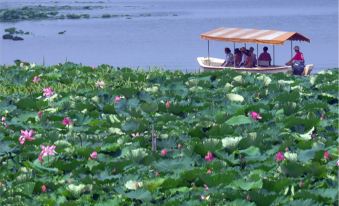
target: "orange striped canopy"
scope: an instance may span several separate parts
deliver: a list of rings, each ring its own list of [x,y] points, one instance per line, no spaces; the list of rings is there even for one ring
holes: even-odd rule
[[[201,34],[201,38],[207,40],[215,40],[233,42],[246,43],[269,44],[283,44],[286,40],[297,41],[303,41],[310,42],[310,39],[297,32],[291,32],[271,30],[263,30],[243,28],[225,28],[221,27],[223,28],[218,28],[208,32]]]

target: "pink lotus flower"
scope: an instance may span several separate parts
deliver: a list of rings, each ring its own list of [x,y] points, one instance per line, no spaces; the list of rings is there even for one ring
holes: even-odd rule
[[[47,97],[51,97],[54,93],[53,89],[50,87],[46,87],[48,88],[44,88],[43,91],[43,96]]]
[[[65,117],[62,121],[62,123],[64,126],[68,126],[74,123],[72,121],[69,117]]]
[[[277,162],[282,161],[285,159],[284,154],[284,153],[280,151],[276,154],[275,159]]]
[[[20,135],[19,140],[20,144],[24,144],[26,140],[28,141],[32,141],[34,140],[33,135],[34,137],[34,131],[32,130],[21,130],[21,137]]]
[[[43,193],[47,192],[47,188],[46,185],[43,184],[41,187],[41,192]]]
[[[328,151],[325,151],[323,155],[324,157],[324,159],[328,160],[330,157],[330,155]]]
[[[90,154],[90,158],[92,159],[96,159],[97,157],[97,153],[98,152],[94,151]]]
[[[205,155],[205,160],[209,162],[213,160],[214,159],[213,155],[209,150],[206,156]]]
[[[34,76],[33,81],[32,79],[33,83],[37,83],[42,80],[41,79],[39,76],[38,76]]]
[[[162,149],[161,152],[161,156],[166,156],[167,154],[167,150],[166,149]]]
[[[209,189],[209,188],[205,183],[204,186],[205,191],[208,191]]]
[[[4,125],[7,129],[8,126],[6,122],[6,117],[3,116],[1,119],[1,121],[2,125]]]
[[[123,96],[115,96],[115,100],[114,101],[115,103],[119,103],[121,101],[122,97]]]
[[[169,109],[171,105],[170,101],[168,100],[167,100],[165,105],[167,110],[168,109]]]
[[[338,159],[336,164],[339,168],[339,161]]]
[[[250,115],[253,120],[257,121],[263,118],[261,116],[259,113],[253,111],[249,113],[251,114]]]
[[[95,83],[96,87],[100,88],[104,88],[105,86],[105,82],[102,80],[100,80]]]
[[[47,146],[41,145],[41,149],[42,149],[40,154],[39,155],[38,159],[41,163],[43,161],[43,157],[48,156],[54,156],[56,154],[55,150],[56,146],[55,145],[49,146]]]
[[[41,119],[42,117],[43,113],[44,112],[40,111],[38,113],[38,118]]]

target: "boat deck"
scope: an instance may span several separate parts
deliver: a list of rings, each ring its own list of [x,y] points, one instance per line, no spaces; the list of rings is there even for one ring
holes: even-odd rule
[[[284,73],[291,72],[292,70],[291,66],[278,66],[278,65],[267,67],[255,67],[251,68],[237,67],[229,67],[219,66],[225,61],[222,59],[217,58],[209,57],[211,58],[202,57],[198,57],[197,59],[200,65],[204,71],[215,70],[219,70],[230,69],[238,71],[246,72],[265,73]]]

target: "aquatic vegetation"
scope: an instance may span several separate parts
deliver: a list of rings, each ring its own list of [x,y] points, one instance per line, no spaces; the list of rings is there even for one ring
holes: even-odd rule
[[[67,14],[66,17],[68,19],[77,19],[86,18],[90,18],[90,15],[88,14]]]
[[[66,6],[68,5],[62,6],[45,6],[39,5],[37,6],[26,6],[18,8],[8,9],[0,9],[0,22],[9,21],[13,21],[34,20],[57,19],[69,18],[71,19],[86,18],[90,18],[89,14],[64,14],[60,12],[67,11],[79,11],[84,10],[101,9],[105,7],[101,6]]]
[[[109,14],[104,14],[103,13],[102,18],[111,18],[113,16]]]
[[[337,148],[338,134],[338,69],[324,71],[309,77],[300,77],[278,74],[271,75],[240,73],[229,71],[207,72],[194,74],[156,70],[152,71],[137,71],[127,68],[113,68],[107,65],[92,67],[69,63],[46,67],[17,61],[15,66],[0,66],[0,146],[0,205],[206,205],[301,205],[334,205],[338,197],[338,152]],[[18,141],[18,137],[25,140],[24,145]],[[39,81],[33,82],[35,77],[40,77]]]
[[[21,8],[7,9],[1,9],[0,12],[0,21],[12,21],[27,20],[48,19],[56,16],[58,13],[55,9],[51,10],[51,7],[37,6],[26,6]]]
[[[25,40],[20,36],[16,36],[19,35],[27,35],[31,33],[27,32],[26,32],[22,30],[18,30],[14,27],[10,27],[12,28],[7,28],[4,30],[6,34],[4,34],[2,38],[4,39],[17,41],[20,40]]]
[[[104,6],[67,6],[69,5],[61,6],[45,6],[40,5],[36,6],[26,6],[18,8],[8,9],[0,9],[0,22],[16,21],[35,20],[45,20],[68,19],[78,19],[101,18],[124,18],[128,19],[141,17],[162,16],[178,16],[178,14],[168,13],[158,13],[150,14],[152,13],[129,14],[114,14],[107,13],[92,15],[83,13],[84,11],[93,10],[99,10],[105,8]],[[59,32],[59,34],[64,34],[64,32]]]

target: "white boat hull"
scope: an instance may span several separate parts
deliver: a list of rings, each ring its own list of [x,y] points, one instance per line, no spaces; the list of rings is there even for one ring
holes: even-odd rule
[[[244,68],[232,67],[228,67],[220,66],[224,63],[224,59],[215,58],[211,57],[198,57],[197,60],[200,66],[204,71],[217,70],[231,69],[237,71],[245,72],[262,73],[288,73],[292,72],[292,70],[291,66],[278,66],[264,67]]]

